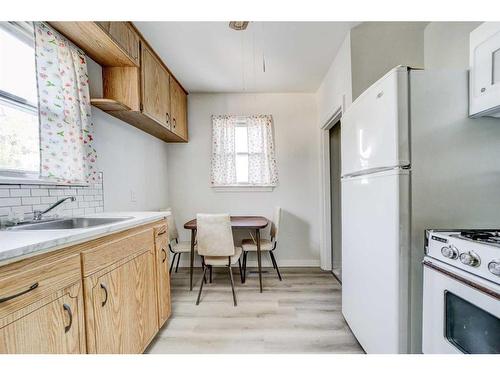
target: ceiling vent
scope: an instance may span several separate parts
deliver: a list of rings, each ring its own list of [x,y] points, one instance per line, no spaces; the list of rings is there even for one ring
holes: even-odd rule
[[[247,27],[249,23],[249,21],[230,21],[229,23],[229,27],[237,31],[241,31],[246,30]]]

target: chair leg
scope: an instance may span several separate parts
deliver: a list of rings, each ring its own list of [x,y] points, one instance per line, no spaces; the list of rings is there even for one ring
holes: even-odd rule
[[[244,283],[244,279],[243,272],[242,268],[241,259],[238,259],[239,270],[240,274],[241,283]]]
[[[281,277],[280,273],[276,260],[272,251],[268,252],[270,253],[271,259],[277,272],[278,276],[280,281],[282,281],[282,277]]]
[[[228,270],[230,278],[232,291],[233,296],[233,300],[234,306],[237,306],[236,293],[235,295],[234,283],[232,271],[231,266],[228,266]]]
[[[208,266],[210,267],[209,272],[210,273],[209,276],[209,282],[212,283],[212,266]]]
[[[178,255],[176,267],[175,271],[177,274],[180,259],[181,255],[181,253],[178,253]]]
[[[270,255],[273,268],[274,269],[276,269],[276,265],[272,255],[272,252],[269,252]]]
[[[246,274],[247,258],[247,252],[244,252],[243,257],[243,276],[242,283],[245,283],[246,279]]]
[[[206,271],[206,267],[204,267],[203,271],[203,275],[200,281],[200,287],[196,303],[196,305],[199,305],[200,300],[202,291],[205,278]]]
[[[172,274],[173,264],[174,266],[176,255],[177,257],[178,253],[173,253],[172,261],[171,263],[169,273],[170,271],[170,275]]]
[[[204,257],[202,255],[201,258],[202,261],[201,262],[202,271],[204,271],[205,267]],[[204,274],[203,279],[203,280],[206,285],[207,281],[206,277]],[[209,267],[208,265],[207,267]]]

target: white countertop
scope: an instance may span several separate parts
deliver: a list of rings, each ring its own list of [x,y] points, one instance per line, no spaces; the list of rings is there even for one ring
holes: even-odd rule
[[[133,217],[124,221],[87,228],[72,229],[44,230],[0,230],[0,265],[10,263],[27,257],[54,250],[67,246],[77,244],[115,232],[162,219],[170,215],[170,212],[106,212],[98,214],[86,215],[84,217],[118,218],[123,217]]]

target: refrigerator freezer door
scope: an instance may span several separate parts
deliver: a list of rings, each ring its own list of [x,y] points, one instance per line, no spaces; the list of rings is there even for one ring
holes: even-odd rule
[[[365,171],[380,169],[386,167],[403,166],[409,164],[408,120],[408,75],[407,68],[398,67],[394,69],[374,84],[358,97],[342,117],[341,137],[342,147],[342,175],[344,176]]]
[[[409,209],[409,191],[410,175],[408,170],[394,170],[364,176],[342,179],[342,268],[343,272],[342,295],[342,312],[354,334],[367,353],[408,353],[408,311]]]

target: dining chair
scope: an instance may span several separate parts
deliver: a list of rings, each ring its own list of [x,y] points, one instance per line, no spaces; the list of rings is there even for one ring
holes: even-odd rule
[[[238,262],[241,275],[241,263],[240,258],[242,251],[241,247],[235,247],[232,231],[230,216],[227,214],[197,214],[197,253],[203,257],[203,275],[200,282],[200,287],[196,304],[199,305],[204,282],[206,284],[206,273],[209,268],[211,272],[213,266],[223,266],[227,267],[230,279],[233,297],[234,306],[238,306],[234,286],[234,281],[231,266]]]
[[[273,253],[277,246],[279,230],[281,218],[281,207],[275,207],[273,219],[271,223],[270,234],[270,239],[261,239],[260,244],[261,252],[265,251],[269,253],[273,267],[277,272],[278,277],[281,282],[282,279],[278,265]],[[241,244],[243,253],[243,274],[242,281],[244,284],[246,277],[246,271],[247,257],[249,252],[257,252],[257,244],[255,238],[252,237],[251,239],[244,239]]]
[[[191,249],[191,245],[190,241],[178,241],[178,232],[172,210],[168,209],[172,213],[167,217],[167,221],[169,233],[169,249],[173,256],[172,261],[170,267],[170,274],[172,273],[172,269],[174,264],[177,256],[177,262],[175,272],[177,272],[181,255],[184,253],[190,253]],[[196,252],[196,245],[195,250]]]

